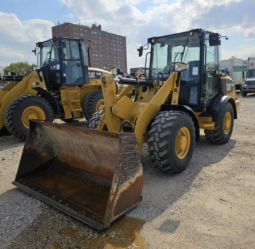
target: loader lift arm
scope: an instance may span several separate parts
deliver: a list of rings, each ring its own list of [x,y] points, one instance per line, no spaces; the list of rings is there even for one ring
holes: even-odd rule
[[[147,129],[149,125],[156,115],[160,110],[162,105],[165,103],[168,97],[171,101],[172,105],[178,105],[178,96],[180,84],[180,76],[179,78],[180,71],[175,71],[177,72],[173,72],[166,82],[160,87],[149,103],[145,103],[133,102],[130,98],[124,97],[118,101],[118,96],[115,95],[115,83],[116,79],[111,76],[104,76],[102,79],[102,89],[105,101],[105,115],[103,115],[102,120],[99,125],[99,130],[103,130],[107,129],[108,131],[117,133],[120,132],[120,123],[126,121],[131,122],[135,128],[134,132],[138,141],[139,145],[139,151],[143,150],[142,149],[142,145],[147,141]],[[148,86],[148,91],[152,92],[155,91],[156,86],[155,82],[148,81],[120,80],[120,83],[135,85],[139,85]],[[179,63],[175,65],[177,68],[183,65]],[[185,68],[181,70],[187,70]],[[132,115],[126,115],[128,114],[134,114]],[[104,125],[107,124],[107,127]]]

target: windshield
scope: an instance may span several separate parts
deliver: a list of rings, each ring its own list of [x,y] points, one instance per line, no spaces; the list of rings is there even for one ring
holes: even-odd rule
[[[153,54],[150,68],[150,72],[152,77],[157,77],[158,73],[169,73],[173,62],[179,62],[181,61],[186,63],[199,61],[200,57],[200,50],[199,35],[195,32],[191,37],[189,32],[180,34],[173,36],[169,36],[158,38],[156,38],[154,43],[152,47]],[[188,76],[185,70],[182,74],[183,81]],[[194,69],[194,74],[198,74],[198,70]]]
[[[252,70],[248,70],[247,73],[246,77],[249,78],[254,78],[255,76],[255,70],[254,69]]]
[[[50,41],[43,42],[40,47],[40,67],[44,65],[46,65],[51,61],[59,61],[58,47],[58,43],[53,43],[50,39]]]

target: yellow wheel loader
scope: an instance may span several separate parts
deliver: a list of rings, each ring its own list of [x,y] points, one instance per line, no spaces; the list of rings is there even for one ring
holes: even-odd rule
[[[235,86],[230,77],[219,74],[219,64],[221,35],[200,29],[196,29],[178,34],[149,38],[147,49],[150,45],[150,64],[148,70],[148,77],[134,78],[116,78],[112,75],[102,75],[102,90],[104,98],[104,107],[95,113],[89,123],[89,127],[97,130],[31,121],[30,128],[19,167],[14,184],[23,190],[70,215],[99,229],[107,227],[114,219],[139,203],[142,190],[143,175],[139,159],[143,144],[147,143],[150,157],[155,166],[167,173],[178,173],[183,171],[188,165],[192,157],[195,142],[200,136],[200,129],[204,129],[206,139],[210,142],[220,144],[227,143],[231,137],[234,121],[237,117],[239,102],[235,96]],[[116,95],[116,82],[128,85],[120,94]],[[143,53],[144,47],[140,47],[139,56]],[[103,193],[104,199],[100,194],[102,188]]]
[[[147,142],[150,157],[155,166],[167,173],[179,173],[187,167],[192,157],[195,141],[200,139],[200,128],[204,130],[206,139],[210,142],[220,144],[227,143],[231,136],[240,101],[236,99],[234,83],[230,77],[219,73],[221,35],[199,29],[178,34],[149,38],[147,43],[151,46],[150,56],[149,77],[145,79],[128,79],[120,78],[118,83],[129,85],[133,90],[133,94],[128,93],[128,89],[119,96],[113,95],[115,78],[108,76],[103,76],[103,94],[105,99],[105,107],[94,114],[89,124],[89,128],[116,133],[121,132],[135,133],[141,152],[143,144]],[[140,46],[138,50],[141,56],[144,48]]]
[[[100,79],[102,75],[110,75],[111,73],[107,71],[89,67],[88,65],[84,40],[78,39],[54,37],[53,39],[36,43],[40,51],[38,55],[40,62],[40,68],[33,73],[26,77],[18,76],[3,76],[1,79],[10,82],[0,90],[0,131],[5,128],[13,135],[22,140],[25,139],[29,125],[29,119],[39,119],[51,122],[57,118],[61,119],[66,122],[71,122],[85,118],[89,120],[94,112],[102,106],[103,100]]]

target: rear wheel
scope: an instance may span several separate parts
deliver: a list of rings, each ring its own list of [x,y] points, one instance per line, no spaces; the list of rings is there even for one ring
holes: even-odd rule
[[[101,109],[104,104],[103,97],[103,95],[101,91],[96,91],[88,94],[84,101],[83,106],[83,112],[86,119],[86,120],[90,120],[93,114],[94,113],[98,110]]]
[[[232,105],[228,102],[227,102],[221,112],[219,117],[219,121],[215,124],[215,129],[213,130],[205,130],[205,136],[207,140],[208,141],[212,143],[219,144],[224,144],[228,142],[232,134],[234,123],[234,113]]]
[[[245,92],[241,90],[241,95],[242,97],[246,97],[247,96],[247,92]]]
[[[165,111],[159,113],[152,124],[149,132],[148,147],[150,157],[155,166],[159,168],[163,171],[167,173],[179,173],[183,171],[188,165],[191,159],[193,153],[195,141],[195,131],[194,124],[191,118],[187,113],[179,111]]]
[[[31,95],[25,95],[18,97],[11,102],[7,107],[5,113],[5,125],[9,132],[14,136],[22,140],[25,140],[27,132],[29,128],[29,120],[32,119],[47,120],[45,121],[52,122],[54,119],[54,114],[52,109],[48,102],[44,99],[40,97]]]

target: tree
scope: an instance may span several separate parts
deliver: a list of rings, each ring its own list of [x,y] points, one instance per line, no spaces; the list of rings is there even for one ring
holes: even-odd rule
[[[243,60],[240,58],[238,58],[234,56],[232,56],[231,55],[230,60],[238,59]]]
[[[34,64],[31,65],[27,62],[19,62],[15,63],[12,63],[8,66],[5,67],[4,70],[3,69],[5,75],[8,75],[8,73],[13,72],[17,74],[15,75],[25,75],[29,74],[32,70],[33,66],[37,66]]]

